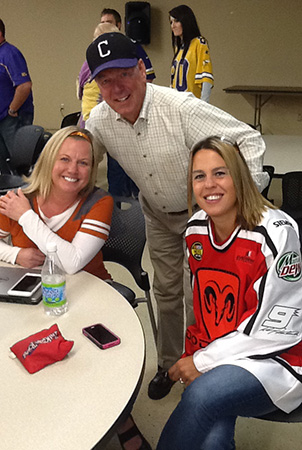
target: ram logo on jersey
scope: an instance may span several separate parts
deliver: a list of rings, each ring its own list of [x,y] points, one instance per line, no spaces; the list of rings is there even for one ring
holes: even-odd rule
[[[281,256],[277,263],[276,272],[277,270],[278,277],[287,281],[293,282],[297,281],[301,279],[301,257],[296,252],[292,251],[293,252],[288,252]]]
[[[222,270],[217,269],[213,271],[212,269],[203,268],[196,271],[196,282],[198,286],[200,308],[202,312],[204,325],[207,335],[210,341],[218,338],[234,330],[237,325],[238,315],[238,302],[240,286],[240,278],[235,274]]]

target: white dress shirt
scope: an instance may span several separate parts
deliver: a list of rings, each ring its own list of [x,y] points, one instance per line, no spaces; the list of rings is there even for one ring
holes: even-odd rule
[[[92,132],[100,146],[100,153],[107,151],[123,168],[129,176],[138,186],[142,194],[153,208],[166,212],[177,212],[187,209],[187,172],[190,149],[196,142],[210,136],[223,136],[227,139],[238,144],[241,152],[244,156],[259,190],[262,191],[268,183],[268,174],[262,172],[263,158],[265,150],[265,145],[259,132],[225,112],[195,97],[190,93],[183,93],[169,88],[147,83],[145,99],[138,118],[133,125],[124,119],[104,102],[96,106],[91,112],[90,117],[86,124],[87,129]]]

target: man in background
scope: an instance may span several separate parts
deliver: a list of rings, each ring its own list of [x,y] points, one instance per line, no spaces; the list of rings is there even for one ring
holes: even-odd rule
[[[5,36],[5,23],[0,19],[0,112],[0,158],[7,160],[10,158],[10,154],[12,147],[15,134],[19,127],[32,124],[34,108],[33,106],[32,85],[27,66],[26,60],[20,51],[14,46],[6,41]]]
[[[116,26],[120,31],[122,26],[122,22],[120,14],[116,10],[109,8],[104,8],[101,14],[101,18],[100,23],[110,23]],[[142,47],[139,43],[135,42],[139,59],[140,58],[143,60],[146,67],[146,77],[147,81],[152,82],[156,78],[155,73],[150,60],[148,56]]]
[[[137,199],[139,190],[134,182],[128,176],[121,167],[117,161],[108,154],[107,157],[107,168],[108,190],[112,195],[123,196],[131,196]],[[116,26],[120,31],[122,26],[122,20],[119,12],[114,9],[108,8],[104,8],[101,14],[100,23],[109,23]],[[151,83],[156,76],[150,60],[144,49],[139,43],[135,42],[138,59],[142,59],[146,68],[146,80]]]

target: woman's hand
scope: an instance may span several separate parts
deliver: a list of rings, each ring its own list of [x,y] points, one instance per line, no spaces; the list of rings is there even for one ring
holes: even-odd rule
[[[16,259],[16,263],[24,267],[29,268],[33,268],[37,266],[39,266],[43,264],[45,259],[45,256],[39,249],[35,248],[22,248],[19,252]]]
[[[20,187],[16,192],[12,191],[8,191],[6,195],[0,197],[0,212],[4,215],[8,217],[13,220],[18,221],[19,219],[26,211],[31,209],[30,203],[23,193]]]
[[[188,387],[198,376],[202,375],[196,368],[193,362],[193,356],[187,356],[189,357],[182,358],[169,369],[169,376],[171,380],[175,381],[179,381],[183,382]]]

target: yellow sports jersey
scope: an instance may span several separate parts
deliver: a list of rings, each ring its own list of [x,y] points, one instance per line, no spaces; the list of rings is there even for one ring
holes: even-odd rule
[[[91,109],[102,101],[102,97],[100,93],[99,87],[97,85],[95,80],[94,80],[90,83],[91,82],[86,82],[83,89],[82,104],[82,113],[84,121],[88,120],[91,110]]]
[[[185,59],[182,59],[183,49],[180,49],[173,62],[171,70],[171,87],[180,91],[191,91],[197,98],[201,98],[201,88],[203,82],[207,82],[214,86],[214,79],[212,71],[212,65],[207,41],[202,37],[195,37],[191,42],[188,50],[185,56]]]

